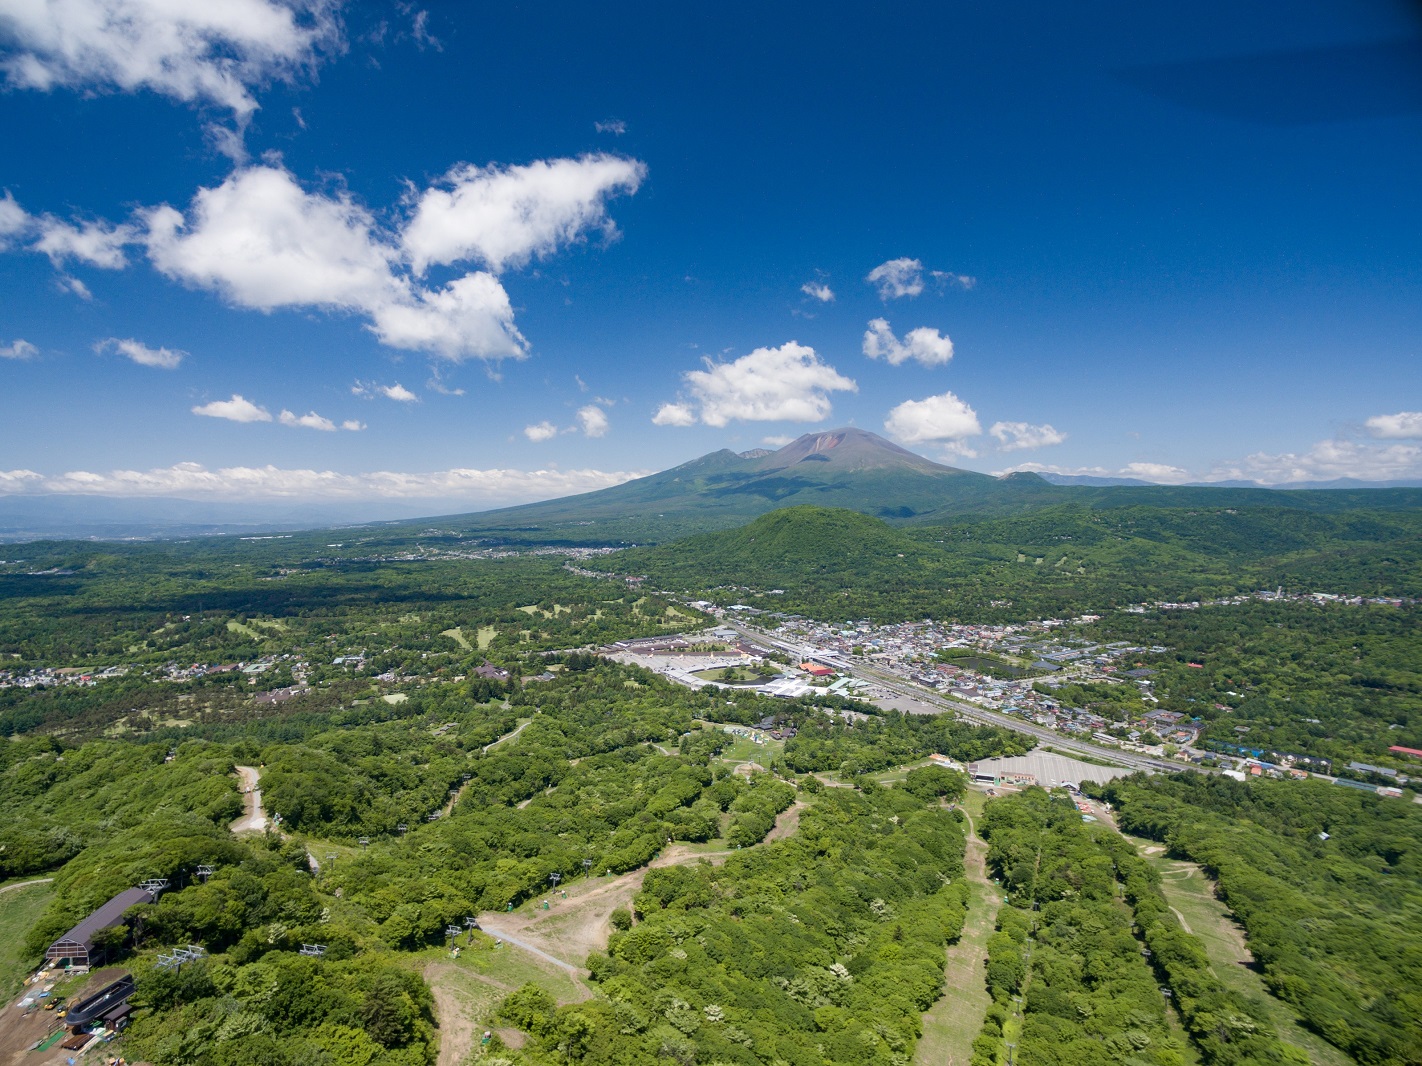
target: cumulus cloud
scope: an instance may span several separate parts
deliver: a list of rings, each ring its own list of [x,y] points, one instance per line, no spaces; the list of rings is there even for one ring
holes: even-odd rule
[[[1000,451],[1024,450],[1060,444],[1067,439],[1067,435],[1048,424],[1034,425],[1024,422],[1007,422],[999,421],[990,426],[989,432],[999,443]]]
[[[146,89],[185,103],[216,105],[245,120],[258,107],[251,90],[275,79],[290,79],[314,66],[320,52],[341,47],[336,0],[224,0],[220,2],[173,3],[169,0],[29,0],[0,8],[0,32],[12,42],[12,50],[0,65],[11,87],[47,91],[61,87],[132,92]]]
[[[801,292],[807,296],[824,303],[834,302],[835,295],[827,284],[815,282],[807,282],[801,286]]]
[[[579,427],[586,437],[599,438],[605,435],[610,427],[608,416],[602,408],[596,405],[588,405],[579,409],[576,415]]]
[[[308,306],[364,311],[398,301],[404,294],[390,266],[398,253],[377,239],[373,215],[343,191],[329,195],[306,192],[287,170],[272,165],[239,169],[217,187],[199,189],[186,216],[168,205],[147,211],[147,249],[154,266],[167,276],[194,286],[214,290],[238,306],[267,311],[283,307]]]
[[[647,168],[640,162],[603,153],[508,167],[462,165],[453,169],[418,198],[413,216],[400,237],[416,273],[421,274],[431,265],[476,260],[496,274],[536,257],[545,257],[590,229],[598,229],[611,238],[617,232],[606,211],[606,199],[619,193],[634,194],[645,177]]]
[[[543,422],[526,426],[523,432],[530,441],[537,442],[544,442],[557,436],[559,431],[556,425],[549,421]]]
[[[169,497],[211,499],[323,499],[327,500],[398,499],[458,499],[486,506],[553,498],[609,487],[645,475],[648,471],[457,469],[420,473],[381,471],[354,474],[306,469],[284,469],[273,466],[208,469],[198,463],[180,463],[173,466],[143,471],[122,469],[101,473],[79,470],[51,476],[28,470],[0,470],[0,494],[60,493],[126,497]]]
[[[903,297],[916,297],[924,290],[923,265],[920,260],[906,257],[887,261],[874,268],[864,280],[875,287],[881,299],[886,301]]]
[[[706,369],[687,372],[682,378],[692,398],[662,405],[652,421],[659,425],[689,425],[699,421],[709,426],[723,427],[732,421],[784,421],[819,422],[833,410],[829,394],[836,391],[857,391],[857,384],[820,360],[814,349],[791,341],[777,348],[760,348],[728,364],[705,360]]]
[[[0,344],[0,358],[19,360],[27,360],[37,355],[39,350],[37,346],[24,339],[17,339],[8,344]]]
[[[982,431],[977,415],[970,406],[950,391],[921,400],[907,400],[891,410],[884,424],[890,436],[904,444],[918,444],[928,442],[960,442],[970,437],[980,435]]]
[[[239,394],[234,394],[230,400],[214,401],[204,405],[194,406],[191,413],[203,416],[223,419],[241,423],[272,422],[272,416],[266,409],[249,401]]]
[[[654,415],[652,421],[654,425],[685,427],[695,425],[697,420],[696,414],[692,407],[686,403],[663,403]]]
[[[344,420],[341,424],[341,429],[347,431],[362,431],[367,428],[366,424],[356,420]]]
[[[1422,412],[1403,412],[1373,416],[1366,420],[1365,426],[1372,437],[1382,439],[1422,439]]]
[[[863,354],[872,359],[883,358],[892,365],[897,366],[912,358],[926,367],[942,366],[951,361],[954,353],[952,341],[936,329],[921,327],[909,331],[902,340],[895,336],[888,321],[882,318],[869,321],[862,343]]]
[[[112,337],[94,344],[95,353],[115,351],[139,365],[162,369],[177,369],[188,353],[184,351],[162,347],[152,348],[132,338],[122,339]]]
[[[313,411],[303,415],[299,416],[289,410],[282,409],[278,417],[280,424],[293,427],[307,428],[327,432],[335,432],[337,428],[335,423]]]

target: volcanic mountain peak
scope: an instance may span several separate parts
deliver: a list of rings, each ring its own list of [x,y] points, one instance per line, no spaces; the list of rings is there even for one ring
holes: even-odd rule
[[[952,468],[936,463],[901,447],[871,432],[850,426],[821,432],[805,434],[779,450],[758,460],[755,467],[763,471],[781,470],[803,463],[829,463],[842,469],[851,470],[906,468],[929,472],[959,472]]]

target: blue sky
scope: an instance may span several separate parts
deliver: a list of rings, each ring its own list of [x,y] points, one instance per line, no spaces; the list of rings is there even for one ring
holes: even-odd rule
[[[300,498],[473,508],[594,488],[727,446],[740,450],[847,423],[884,433],[939,461],[991,472],[1027,467],[1184,481],[1422,478],[1422,20],[1408,3],[1124,4],[725,5],[479,5],[232,0],[196,8],[179,26],[156,0],[0,0],[0,131],[8,148],[0,162],[0,493],[79,492],[220,499]]]

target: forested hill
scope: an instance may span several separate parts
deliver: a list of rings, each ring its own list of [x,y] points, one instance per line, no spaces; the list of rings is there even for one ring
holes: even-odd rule
[[[799,507],[771,512],[738,529],[695,536],[667,545],[607,556],[596,565],[646,577],[656,588],[700,593],[725,603],[748,598],[759,606],[825,617],[866,617],[886,622],[921,617],[974,620],[1039,618],[1165,599],[1186,600],[1285,585],[1292,590],[1411,596],[1422,594],[1422,511],[1358,511],[1341,514],[1308,513],[1290,509],[1058,507],[1010,517],[907,529],[849,510]]]

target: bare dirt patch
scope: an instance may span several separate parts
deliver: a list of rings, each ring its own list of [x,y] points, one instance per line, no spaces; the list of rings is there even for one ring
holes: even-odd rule
[[[258,769],[250,766],[236,766],[235,769],[241,781],[243,794],[244,815],[231,824],[231,832],[238,833],[247,831],[262,832],[267,828],[267,818],[263,808],[259,783],[260,773]]]

